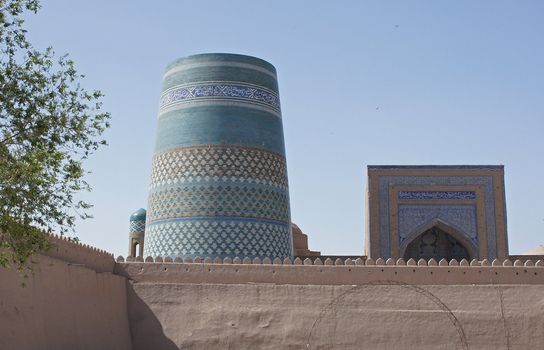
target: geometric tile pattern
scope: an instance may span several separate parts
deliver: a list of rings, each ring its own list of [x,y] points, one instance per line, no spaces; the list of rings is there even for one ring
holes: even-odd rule
[[[410,236],[415,233],[419,234],[420,232],[416,232],[420,227],[436,219],[440,219],[457,230],[459,233],[464,235],[476,245],[478,244],[476,207],[470,204],[464,205],[410,205],[400,204],[398,207],[399,239],[401,244]]]
[[[179,148],[155,155],[152,162],[151,185],[152,189],[160,186],[198,182],[221,181],[248,183],[260,183],[287,189],[288,184],[285,157],[273,152],[259,149],[229,145],[206,145],[202,146]]]
[[[431,184],[438,186],[483,186],[484,194],[484,206],[487,231],[486,233],[487,241],[488,256],[491,260],[497,257],[497,241],[495,225],[495,210],[493,182],[491,176],[380,176],[378,181],[379,183],[379,214],[380,246],[380,255],[383,257],[389,257],[391,244],[389,235],[390,231],[389,223],[390,218],[389,195],[389,189],[393,186],[427,186]]]
[[[255,104],[272,109],[275,113],[280,113],[280,105],[279,96],[272,91],[259,86],[245,83],[235,82],[202,82],[173,87],[165,91],[162,95],[160,101],[160,111],[175,104],[179,104],[201,100],[229,100],[242,101],[248,104]]]
[[[403,200],[476,200],[476,191],[398,191],[398,199]]]
[[[274,258],[292,256],[292,244],[287,174],[285,156],[281,152],[284,148],[279,95],[270,89],[277,86],[276,78],[247,68],[248,64],[269,66],[261,60],[246,56],[223,54],[205,54],[178,60],[169,66],[160,101],[158,138],[152,165],[144,248],[144,255],[180,257],[196,256],[225,257],[245,256]]]
[[[145,220],[138,220],[134,221],[130,221],[129,232],[131,233],[135,233],[144,232],[145,230]]]
[[[176,217],[180,218],[189,217],[222,217],[251,218],[280,221],[286,224],[289,223],[289,200],[287,191],[267,186],[254,186],[250,184],[220,183],[215,185],[205,184],[201,185],[195,184],[163,188],[151,192],[148,203],[148,222]]]
[[[205,220],[187,220],[168,222],[158,222],[148,227],[145,239],[145,249],[153,252],[157,256],[167,257],[165,256],[203,257],[207,256],[214,257],[256,257],[285,258],[291,250],[291,234],[289,226],[256,221],[252,222],[245,221]]]

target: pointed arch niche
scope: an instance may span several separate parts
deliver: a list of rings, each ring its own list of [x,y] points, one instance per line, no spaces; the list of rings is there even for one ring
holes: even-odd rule
[[[445,229],[446,233],[461,243],[470,255],[478,256],[478,259],[505,259],[508,255],[508,245],[506,225],[506,209],[504,193],[504,167],[491,165],[413,165],[409,166],[389,165],[369,165],[366,197],[367,205],[365,253],[372,258],[401,258],[405,255],[408,244],[426,230],[414,231],[422,225],[436,219],[442,220],[456,230]]]
[[[438,261],[443,258],[447,260],[455,259],[459,261],[464,258],[468,260],[478,258],[478,247],[468,239],[468,235],[459,231],[444,221],[439,219],[435,219],[419,227],[406,237],[400,246],[400,256],[407,260],[411,258],[417,260],[421,258],[428,260],[432,258]]]

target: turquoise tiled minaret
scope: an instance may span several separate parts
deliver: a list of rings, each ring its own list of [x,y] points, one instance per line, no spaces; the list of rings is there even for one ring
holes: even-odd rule
[[[293,253],[290,219],[289,197],[283,131],[276,73],[275,67],[265,61],[254,57],[231,54],[200,54],[179,59],[167,66],[163,81],[163,89],[160,102],[155,152],[153,159],[145,236],[144,255],[167,257],[261,257],[292,257]]]

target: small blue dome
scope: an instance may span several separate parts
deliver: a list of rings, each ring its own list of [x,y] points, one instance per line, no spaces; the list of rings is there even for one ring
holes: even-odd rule
[[[146,219],[146,210],[142,208],[140,208],[131,215],[129,220],[132,221],[145,221]]]

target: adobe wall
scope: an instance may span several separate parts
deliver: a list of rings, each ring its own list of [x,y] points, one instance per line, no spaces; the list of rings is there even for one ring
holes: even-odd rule
[[[334,263],[331,258],[322,262],[318,257],[314,260],[308,258],[303,261],[297,258],[293,263],[277,259],[272,262],[268,259],[252,261],[248,259],[233,261],[229,259],[213,261],[208,258],[203,262],[162,262],[162,258],[158,258],[156,263],[150,257],[144,262],[118,262],[114,272],[135,282],[156,283],[184,283],[229,284],[260,283],[305,285],[347,285],[379,283],[384,284],[439,285],[476,285],[499,284],[517,284],[522,285],[539,284],[544,285],[544,261],[540,260],[535,263],[529,260],[523,263],[519,259],[513,263],[509,260],[500,261],[496,259],[491,263],[486,260],[480,262],[475,260],[470,263],[464,259],[460,262],[453,260],[448,263],[444,260],[437,262],[432,259],[428,261],[422,260],[416,262],[412,259],[405,263],[401,258],[397,261],[379,259],[375,261],[369,258],[364,263],[361,258],[354,261],[337,259]]]
[[[393,349],[401,346],[406,349],[538,349],[544,342],[544,261],[509,261],[455,262],[372,260],[328,260],[263,261],[240,260],[177,262],[148,259],[144,262],[122,262],[120,257],[115,272],[130,278],[129,315],[134,349],[337,349]]]
[[[0,349],[49,349],[53,350],[64,349],[98,349],[127,350],[132,349],[127,309],[127,283],[125,278],[102,270],[113,269],[115,263],[110,255],[95,249],[61,240],[58,248],[47,254],[52,256],[39,255],[32,258],[32,272],[26,280],[18,270],[0,268]],[[26,286],[20,286],[24,282]]]
[[[64,237],[54,236],[53,235],[48,237],[49,242],[53,244],[53,249],[42,253],[43,255],[58,259],[69,263],[81,265],[99,272],[113,272],[115,264],[112,254],[100,249],[87,245],[85,245],[71,241]]]
[[[144,302],[149,308],[152,319],[148,322],[141,312],[137,317],[131,317],[134,349],[341,349],[529,349],[540,349],[544,341],[544,285],[393,285],[389,284],[347,285],[310,285],[242,284],[133,283],[135,296],[129,299],[129,309],[133,301]],[[148,325],[155,323],[154,334],[147,333]]]
[[[541,260],[544,261],[544,255],[530,255],[524,254],[522,255],[510,255],[508,259],[512,261],[519,260],[523,262],[524,262],[528,260],[535,261]]]
[[[544,342],[544,260],[488,261],[415,261],[330,257],[287,260],[214,259],[185,259],[139,258],[126,262],[120,256],[115,263],[110,253],[52,236],[57,249],[33,258],[34,273],[26,280],[27,287],[21,288],[21,274],[12,270],[0,269],[0,348],[13,349],[323,349],[392,349],[400,344],[407,349],[522,349],[539,348]]]

